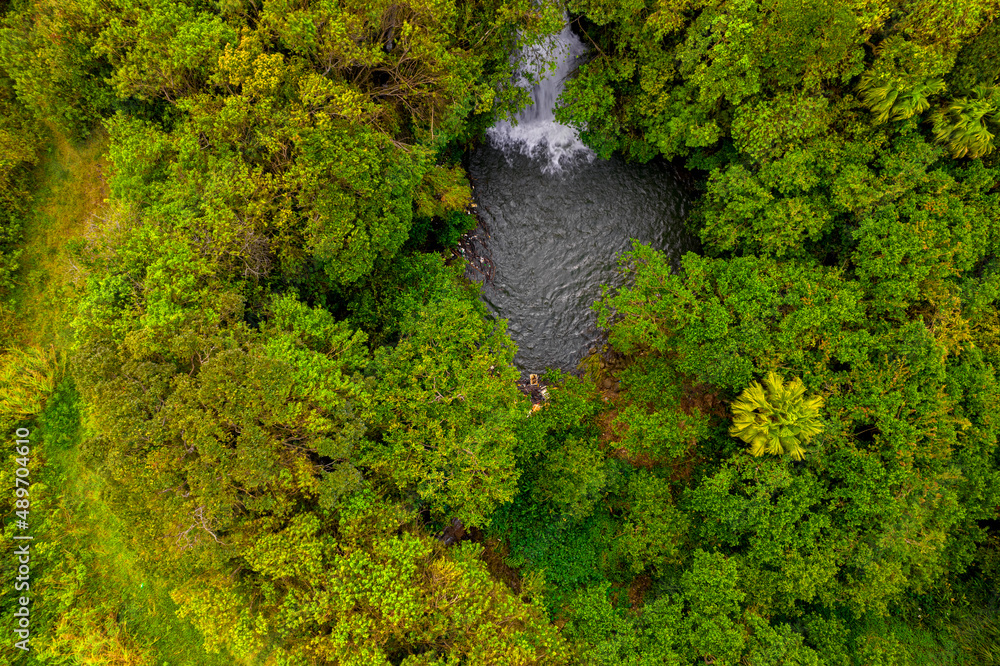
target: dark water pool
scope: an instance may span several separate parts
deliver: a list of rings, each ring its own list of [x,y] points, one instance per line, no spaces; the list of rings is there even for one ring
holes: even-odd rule
[[[545,151],[518,150],[507,142],[498,147],[488,140],[471,154],[468,165],[478,210],[491,237],[486,241],[496,271],[484,288],[482,297],[497,317],[508,319],[508,330],[520,349],[514,361],[523,372],[538,372],[550,367],[573,370],[599,337],[592,305],[601,293],[601,286],[618,284],[617,258],[636,239],[678,257],[695,246],[682,227],[689,200],[673,166],[658,160],[642,166],[618,160],[602,161],[583,154],[570,161],[562,154],[559,169],[552,169]],[[470,270],[469,276],[484,282],[482,274]]]

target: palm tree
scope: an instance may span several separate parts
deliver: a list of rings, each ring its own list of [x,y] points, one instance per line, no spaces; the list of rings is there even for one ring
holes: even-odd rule
[[[778,373],[769,372],[765,379],[766,390],[757,382],[752,382],[732,405],[733,423],[729,433],[750,444],[750,453],[756,457],[766,453],[781,455],[787,452],[796,460],[803,460],[805,452],[803,446],[811,437],[824,431],[818,417],[823,400],[820,396],[805,397],[805,387],[800,378],[795,378],[786,385]]]
[[[865,75],[858,87],[864,102],[872,111],[878,114],[878,122],[883,123],[890,119],[901,120],[920,114],[930,108],[929,96],[945,91],[945,83],[940,79],[929,79],[909,87],[902,85],[900,81],[895,79],[887,81],[878,82],[877,77]]]
[[[991,117],[995,120],[995,115],[1000,108],[1000,87],[976,87],[973,98],[964,97],[954,100],[947,108],[938,110],[933,116],[933,131],[938,142],[949,146],[955,158],[964,157],[976,158],[989,154],[994,148],[993,142],[994,136],[988,129],[986,123]]]

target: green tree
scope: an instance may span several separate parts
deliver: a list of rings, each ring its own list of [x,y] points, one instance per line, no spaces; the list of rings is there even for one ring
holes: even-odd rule
[[[8,291],[13,285],[13,277],[19,266],[20,244],[25,216],[28,212],[31,199],[29,189],[31,168],[37,161],[41,139],[38,125],[30,113],[16,97],[14,85],[0,62],[0,294]]]
[[[995,135],[989,131],[989,123],[997,124],[1000,107],[1000,87],[977,87],[973,92],[973,96],[952,100],[949,106],[936,112],[933,117],[935,138],[940,142],[948,146],[955,158],[963,157],[976,158],[990,154],[995,148],[993,141]]]
[[[377,433],[364,455],[365,464],[388,479],[402,492],[414,492],[438,514],[458,515],[466,524],[483,525],[495,506],[513,498],[518,476],[514,458],[516,440],[514,429],[527,413],[526,402],[514,386],[517,372],[512,363],[514,348],[501,323],[492,321],[472,290],[456,286],[452,292],[407,313],[401,324],[402,337],[396,346],[379,348],[368,371],[374,377],[375,425]]]
[[[94,3],[38,1],[15,3],[0,21],[0,66],[12,80],[19,100],[40,120],[50,121],[69,136],[86,136],[102,113],[106,113],[114,102],[114,98],[104,80],[108,72],[107,65],[91,51],[106,17]]]
[[[304,511],[245,550],[245,573],[236,580],[220,573],[182,584],[173,595],[186,616],[204,631],[209,649],[227,646],[238,658],[250,661],[266,653],[283,660],[329,663],[426,664],[446,662],[567,664],[565,643],[541,611],[538,589],[526,588],[518,596],[489,576],[474,544],[463,544],[448,551],[413,527],[407,510],[379,499],[370,490],[349,494],[336,504],[336,518]]]

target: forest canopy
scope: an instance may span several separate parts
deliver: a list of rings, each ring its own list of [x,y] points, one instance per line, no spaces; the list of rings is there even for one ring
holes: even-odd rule
[[[1000,149],[1000,1],[720,0],[65,0],[0,1],[0,423],[33,431],[32,504],[38,549],[30,652],[0,647],[9,664],[856,664],[995,663],[1000,657],[1000,385]],[[543,402],[524,396],[506,323],[491,316],[454,245],[477,224],[464,155],[531,101],[514,53],[548,43],[567,21],[589,50],[566,84],[555,113],[602,159],[671,160],[697,185],[687,229],[700,243],[675,266],[664,251],[637,243],[619,260],[623,282],[593,304],[605,341],[574,373],[548,372]],[[53,232],[44,202],[64,191],[55,154],[88,144],[101,147],[87,176],[101,195]],[[15,626],[14,567],[1,570],[3,627]],[[6,493],[3,560],[14,561],[16,497]],[[6,449],[5,485],[14,488],[15,454]]]

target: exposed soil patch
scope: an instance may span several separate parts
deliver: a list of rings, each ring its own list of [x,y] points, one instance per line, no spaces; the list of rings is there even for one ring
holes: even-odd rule
[[[633,466],[648,469],[667,468],[671,470],[670,479],[677,481],[684,481],[690,478],[701,459],[697,452],[696,442],[692,440],[686,452],[682,456],[674,458],[661,458],[645,453],[636,453],[620,445],[627,433],[628,425],[614,422],[627,403],[627,391],[622,391],[618,378],[633,359],[605,347],[603,353],[594,353],[581,364],[596,383],[598,391],[608,406],[597,418],[602,446],[612,456],[624,461]],[[691,415],[696,410],[715,419],[728,419],[727,405],[720,395],[708,384],[685,381],[679,407],[684,414]]]
[[[701,413],[718,419],[725,420],[729,418],[728,408],[725,402],[716,390],[708,384],[704,383],[695,384],[686,380],[683,385],[684,392],[680,401],[680,407],[686,414],[690,415],[694,409],[698,409]]]
[[[644,603],[644,597],[647,592],[652,586],[652,580],[649,575],[644,574],[633,579],[628,591],[628,597],[633,611],[638,610]]]
[[[502,582],[516,594],[521,593],[522,583],[522,577],[518,570],[507,565],[504,560],[509,554],[506,545],[496,538],[487,539],[481,530],[476,527],[466,528],[461,520],[453,518],[445,528],[433,537],[446,546],[450,546],[461,541],[471,541],[479,544],[484,548],[480,558],[486,565],[491,577]]]
[[[597,418],[597,424],[600,429],[600,439],[603,450],[612,449],[622,440],[625,429],[625,425],[613,423],[620,413],[617,407],[610,407],[599,414]],[[611,398],[605,394],[605,397]]]
[[[503,561],[508,554],[507,547],[495,539],[490,539],[482,543],[484,549],[480,557],[484,561],[491,576],[507,585],[515,594],[520,594],[522,587],[522,578],[518,570],[510,567]]]
[[[688,449],[686,455],[673,461],[670,466],[671,469],[670,480],[677,482],[687,482],[690,478],[699,463],[703,461],[703,457],[698,454],[696,447],[693,446]]]
[[[467,538],[467,532],[462,521],[457,518],[453,518],[445,529],[434,537],[447,546]]]
[[[538,405],[545,401],[548,397],[547,386],[541,383],[536,375],[529,375],[527,378],[523,377],[516,382],[518,389],[525,395],[531,399],[533,405]]]

